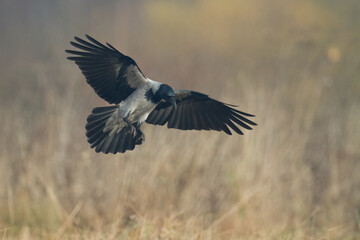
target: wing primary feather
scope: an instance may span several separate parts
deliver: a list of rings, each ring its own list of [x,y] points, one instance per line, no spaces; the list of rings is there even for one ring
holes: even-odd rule
[[[106,42],[106,45],[119,54],[123,55],[121,56],[126,56],[124,55],[118,51],[115,47],[113,47],[110,43]]]
[[[229,135],[233,135],[232,134],[228,127],[227,127],[225,123],[224,123],[222,127],[222,130]]]
[[[244,128],[250,130],[252,130],[252,128],[243,122],[238,119],[234,116],[232,115],[230,118],[231,120],[239,125]]]
[[[104,45],[96,40],[90,36],[86,34],[86,37],[92,42],[105,50],[111,50],[108,48]]]
[[[231,110],[236,112],[245,116],[251,117],[255,117],[255,115],[243,112],[233,108],[230,108]]]
[[[222,130],[226,133],[230,135],[232,135],[231,131],[228,128],[225,123],[226,119],[226,118],[223,114],[223,110],[220,105],[216,102],[215,101],[215,105],[214,103],[211,110],[214,114],[210,116],[214,117],[212,119],[220,125],[221,130]]]
[[[232,108],[227,107],[224,103],[217,101],[216,100],[214,107],[214,111],[218,112],[217,113],[218,121],[219,121],[223,122],[226,126],[228,126],[233,129],[233,130],[239,134],[243,135],[243,134],[237,126],[232,122],[231,122],[229,118],[231,117],[231,113],[230,109]],[[226,128],[225,129],[226,131]]]
[[[71,41],[70,44],[73,45],[73,46],[83,50],[86,51],[94,53],[98,53],[97,54],[99,53],[101,54],[104,52],[102,51],[97,49],[82,45],[78,43]]]
[[[95,71],[99,71],[99,69],[108,69],[106,68],[111,69],[108,65],[108,63],[100,64],[102,63],[95,63],[91,64],[81,64],[83,65],[79,68],[83,71],[87,71],[91,72]],[[96,69],[97,67],[98,69]]]
[[[227,119],[226,119],[225,123],[237,133],[241,135],[245,135],[243,133],[231,120]]]
[[[98,50],[103,51],[103,49],[99,47],[84,40],[76,36],[73,38],[80,43],[87,46]]]
[[[98,61],[99,63],[99,59],[94,58],[78,57],[67,57],[68,60],[75,61],[76,64],[80,65],[80,63],[85,63],[90,64],[88,63],[93,63],[97,64]],[[66,51],[68,51],[67,49]]]
[[[234,113],[231,115],[239,119],[240,120],[245,122],[251,125],[256,126],[257,124],[253,122],[250,120],[249,120],[246,118],[236,113]]]
[[[96,60],[98,61],[89,60],[91,61],[83,60],[86,58],[81,58],[81,61],[77,60],[76,59],[75,63],[82,67],[88,67],[92,68],[101,67],[108,67],[110,62],[110,60],[100,59]]]
[[[92,57],[71,57],[73,61],[80,66],[81,65],[92,65],[92,66],[100,64],[100,63],[103,64],[103,63],[108,65],[110,64],[114,64],[114,59],[112,58],[107,57],[103,56],[96,56]]]
[[[243,135],[243,133],[230,119],[232,116],[231,108],[227,106],[227,105],[217,101],[216,108],[218,112],[221,116],[222,117],[222,121],[228,126],[233,129],[233,130],[239,134]]]
[[[213,117],[205,112],[204,111],[203,116],[204,118],[208,124],[209,128],[217,131],[221,131],[222,130],[221,126],[217,121],[213,119]]]
[[[78,51],[72,50],[66,50],[67,53],[76,55],[86,57],[90,57],[88,58],[94,57],[94,54],[93,53],[85,52]]]

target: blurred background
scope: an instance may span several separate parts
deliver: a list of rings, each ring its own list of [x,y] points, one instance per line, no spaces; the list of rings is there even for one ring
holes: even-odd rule
[[[0,5],[0,206],[0,235],[4,239],[276,239],[360,239],[360,4],[358,0],[234,1],[199,0],[195,1],[109,1],[81,0],[77,1],[1,0]],[[93,107],[108,105],[88,86],[76,65],[66,59],[65,49],[72,49],[70,42],[75,35],[81,37],[87,34],[102,42],[108,42],[125,54],[134,58],[147,77],[169,84],[175,88],[196,90],[228,103],[239,105],[239,109],[256,115],[257,127],[243,136],[228,136],[223,133],[170,130],[157,126],[143,126],[147,141],[133,151],[115,155],[96,154],[87,143],[84,128],[87,116]]]

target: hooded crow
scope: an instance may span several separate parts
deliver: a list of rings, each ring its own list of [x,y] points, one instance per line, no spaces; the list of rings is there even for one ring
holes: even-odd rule
[[[168,85],[150,79],[145,76],[133,59],[123,54],[108,43],[105,45],[86,34],[87,41],[76,36],[74,41],[69,42],[79,50],[65,50],[73,56],[67,57],[76,63],[84,75],[87,82],[101,98],[114,105],[94,108],[87,119],[86,130],[87,139],[91,146],[96,152],[111,153],[123,153],[128,150],[133,150],[135,146],[143,143],[145,137],[140,128],[143,123],[158,125],[163,125],[167,123],[167,127],[185,130],[210,130],[223,131],[228,134],[232,134],[229,128],[233,129],[236,133],[243,135],[239,127],[251,130],[250,125],[257,125],[246,117],[254,117],[255,116],[235,109],[235,105],[226,104],[211,98],[207,95],[202,93],[188,90],[174,90]]]

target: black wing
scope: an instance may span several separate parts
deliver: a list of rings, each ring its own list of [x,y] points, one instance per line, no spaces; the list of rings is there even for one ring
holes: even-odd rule
[[[176,90],[175,95],[177,106],[176,111],[170,103],[166,102],[161,102],[149,115],[146,121],[148,123],[156,125],[163,125],[167,123],[168,128],[175,128],[185,130],[189,130],[193,129],[198,130],[210,130],[223,131],[230,135],[232,134],[229,127],[239,134],[243,135],[243,133],[238,126],[251,130],[252,128],[248,125],[258,125],[245,117],[253,117],[255,116],[232,108],[236,106],[223,103],[219,101],[209,98],[208,95],[193,91],[181,90]]]
[[[86,78],[87,83],[91,86],[100,97],[111,103],[117,104],[128,97],[135,89],[145,83],[147,80],[133,59],[122,54],[108,43],[106,46],[86,34],[88,41],[75,37],[76,42],[71,41],[70,44],[83,51],[66,50],[66,52],[75,55],[67,58],[73,60],[79,67]]]

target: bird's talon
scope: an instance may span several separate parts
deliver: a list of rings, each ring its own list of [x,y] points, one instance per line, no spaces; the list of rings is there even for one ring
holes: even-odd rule
[[[145,141],[145,136],[142,132],[141,135],[138,137],[137,138],[135,141],[135,144],[140,145]]]

